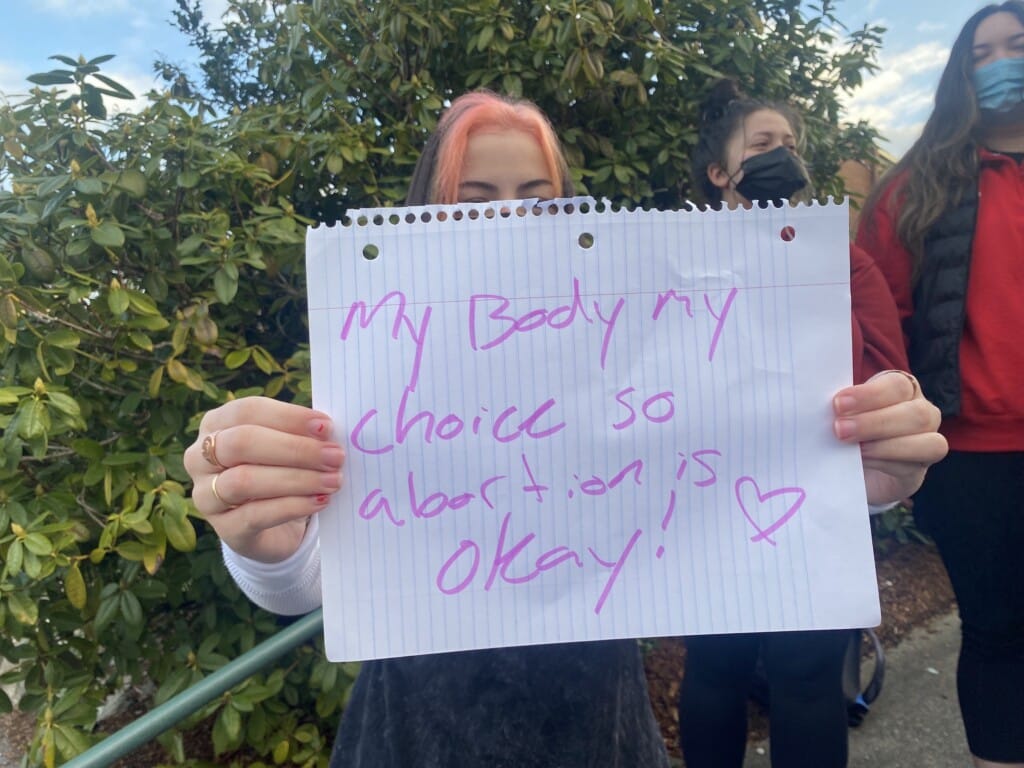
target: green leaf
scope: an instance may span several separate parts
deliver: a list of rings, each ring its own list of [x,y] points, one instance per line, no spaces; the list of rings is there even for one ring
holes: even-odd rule
[[[64,349],[71,349],[76,348],[81,344],[81,339],[78,333],[69,329],[61,329],[47,333],[44,339],[48,345]]]
[[[34,399],[22,410],[19,422],[19,434],[24,438],[29,439],[45,435],[49,422],[44,403],[38,399]]]
[[[31,75],[26,78],[29,82],[42,86],[59,85],[67,85],[74,84],[74,72],[66,70],[52,70],[45,73],[39,73]]]
[[[125,541],[118,544],[115,549],[120,556],[126,560],[133,562],[139,562],[144,559],[146,550],[143,544],[137,541]]]
[[[101,600],[94,620],[96,632],[101,634],[104,629],[115,617],[119,611],[120,603],[116,595],[112,595]]]
[[[126,312],[130,303],[130,298],[127,291],[119,287],[111,287],[107,295],[108,307],[113,315],[120,316]]]
[[[107,111],[103,101],[101,90],[87,83],[82,87],[82,101],[85,107],[86,113],[91,117],[100,120],[106,119],[107,115]]]
[[[124,618],[127,624],[132,627],[138,627],[142,625],[143,621],[143,613],[141,605],[137,597],[130,591],[125,590],[121,593],[119,602],[121,614]]]
[[[22,571],[24,551],[21,541],[15,540],[10,545],[8,549],[4,571],[8,575],[16,575]]]
[[[118,174],[113,182],[114,186],[127,192],[132,196],[137,198],[141,198],[145,196],[147,191],[147,180],[145,175],[139,171],[132,169],[125,169]]]
[[[0,405],[9,405],[18,403],[23,396],[31,394],[33,390],[26,387],[18,387],[0,387]]]
[[[234,370],[245,364],[249,359],[251,355],[251,348],[244,348],[229,352],[225,357],[224,362],[226,367],[230,370]]]
[[[142,464],[146,462],[147,454],[139,452],[116,452],[105,456],[103,459],[103,465],[108,467],[129,466]]]
[[[180,173],[177,178],[177,185],[182,188],[189,189],[194,187],[200,182],[200,172],[193,170],[187,170]]]
[[[241,733],[241,718],[238,710],[229,705],[222,710],[221,716],[224,721],[225,733],[231,742],[236,742]]]
[[[129,90],[115,80],[97,73],[94,77],[109,87],[115,97],[125,99],[134,99],[135,95]]]
[[[74,184],[75,189],[81,194],[90,195],[102,195],[105,191],[103,183],[99,178],[92,177],[78,178]]]
[[[19,622],[26,625],[33,626],[38,622],[38,606],[31,596],[21,591],[9,593],[7,600],[9,608],[13,617]]]
[[[72,174],[62,174],[43,179],[39,179],[40,183],[35,192],[40,198],[47,197],[60,189],[72,179]],[[45,220],[47,216],[44,208],[44,214],[40,217]]]
[[[65,593],[72,606],[80,610],[85,607],[87,598],[87,591],[84,579],[81,573],[78,563],[76,562],[69,567],[65,573],[64,580]]]
[[[106,247],[119,247],[123,245],[125,241],[124,231],[114,222],[109,220],[101,223],[95,228],[91,230],[91,239],[98,245]]]
[[[195,252],[204,242],[204,236],[198,233],[194,233],[178,244],[176,249],[179,256],[184,257],[188,256]]]
[[[280,366],[266,350],[259,346],[255,346],[251,348],[253,360],[259,369],[266,374],[283,371]]]
[[[289,754],[290,744],[287,739],[281,739],[275,746],[272,753],[272,759],[276,765],[282,765],[287,759]]]
[[[138,291],[128,291],[130,308],[139,315],[143,315],[160,317],[161,313],[154,300],[145,294]]]
[[[71,447],[78,455],[91,460],[101,460],[104,454],[104,450],[102,446],[98,441],[87,438],[79,438],[71,442]]]
[[[77,68],[80,62],[70,57],[61,55],[52,55],[47,58],[58,61],[69,66]]]
[[[51,390],[47,392],[47,398],[51,405],[57,410],[75,419],[81,418],[81,409],[78,402],[73,398],[65,394]]]
[[[63,757],[70,758],[86,752],[91,745],[86,736],[80,732],[77,728],[63,725],[58,723],[54,725],[55,734],[58,740],[58,746]],[[70,696],[69,699],[73,702],[80,701],[79,696]]]
[[[28,551],[40,556],[47,556],[52,553],[53,549],[51,542],[47,537],[39,533],[28,533],[23,540],[23,544]]]
[[[214,285],[217,296],[221,303],[226,304],[230,304],[237,292],[238,288],[238,283],[237,270],[234,278],[226,267],[222,267],[214,274]]]
[[[148,335],[138,331],[131,331],[128,335],[131,342],[137,347],[145,351],[152,351],[154,347],[152,340]]]
[[[190,520],[185,515],[165,514],[163,522],[168,543],[176,550],[182,552],[190,552],[194,550],[197,542],[195,530]]]

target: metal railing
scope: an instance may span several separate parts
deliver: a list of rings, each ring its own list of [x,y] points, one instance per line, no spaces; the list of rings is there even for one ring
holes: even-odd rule
[[[296,621],[202,680],[147,713],[80,755],[65,763],[63,768],[103,768],[152,740],[217,697],[270,664],[287,652],[323,631],[323,616],[321,608]]]

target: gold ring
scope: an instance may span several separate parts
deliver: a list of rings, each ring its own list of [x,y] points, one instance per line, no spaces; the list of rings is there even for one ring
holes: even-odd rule
[[[217,500],[220,503],[229,509],[233,509],[234,505],[230,504],[224,500],[218,492],[216,487],[217,481],[221,474],[215,474],[212,476],[211,487],[212,493]]]
[[[201,447],[201,451],[204,458],[212,465],[220,469],[226,468],[218,459],[216,453],[216,440],[219,430],[206,436],[203,440]]]
[[[890,373],[897,373],[905,377],[911,382],[913,390],[912,395],[910,399],[914,399],[920,391],[920,386],[915,376],[908,372],[898,369],[888,369],[880,372],[878,375]]]

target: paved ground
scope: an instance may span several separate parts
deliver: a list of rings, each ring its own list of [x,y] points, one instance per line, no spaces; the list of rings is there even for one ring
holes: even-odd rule
[[[850,732],[850,768],[968,768],[971,764],[958,709],[955,686],[956,659],[959,648],[959,621],[955,612],[907,635],[899,646],[887,652],[885,681],[882,691],[862,725]],[[744,768],[770,768],[766,742],[749,747]]]

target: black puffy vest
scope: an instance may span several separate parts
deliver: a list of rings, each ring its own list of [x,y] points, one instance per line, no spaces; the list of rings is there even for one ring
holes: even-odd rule
[[[972,248],[978,208],[978,193],[976,185],[967,192],[959,203],[948,208],[931,228],[924,239],[921,273],[913,292],[914,311],[908,325],[910,368],[919,380],[924,396],[939,408],[944,416],[958,415],[961,403],[961,387],[959,349],[964,324]]]

